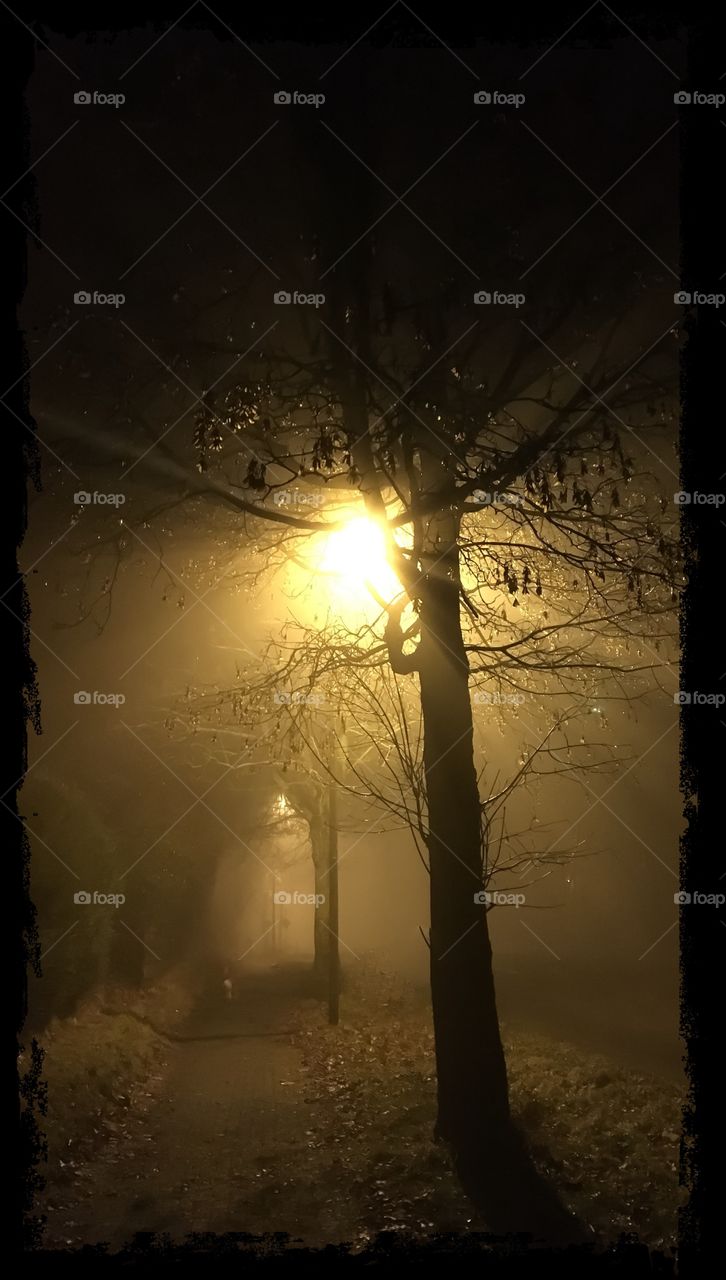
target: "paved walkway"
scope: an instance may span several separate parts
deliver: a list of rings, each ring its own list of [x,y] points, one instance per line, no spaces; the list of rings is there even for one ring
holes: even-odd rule
[[[167,1234],[179,1242],[192,1232],[247,1231],[256,1234],[284,1230],[313,1244],[354,1237],[354,1206],[340,1203],[340,1177],[334,1161],[322,1148],[324,1099],[312,1097],[288,1029],[300,1000],[289,975],[272,973],[251,976],[236,985],[235,1001],[197,1010],[180,1032],[190,1040],[168,1045],[169,1071],[162,1084],[162,1092],[143,1115],[131,1117],[124,1132],[110,1136],[104,1148],[79,1174],[68,1194],[53,1197],[65,1206],[50,1213],[45,1242],[47,1248],[105,1242],[115,1250],[139,1232]]]

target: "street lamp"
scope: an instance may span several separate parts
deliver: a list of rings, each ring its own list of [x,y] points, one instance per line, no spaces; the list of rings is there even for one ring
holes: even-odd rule
[[[272,805],[272,810],[274,818],[289,818],[293,816],[295,812],[294,808],[289,802],[284,794],[280,793]]]
[[[317,562],[317,572],[336,579],[335,588],[338,593],[360,600],[360,586],[368,587],[377,599],[389,603],[402,594],[403,587],[387,558],[386,536],[380,523],[365,516],[354,515],[338,528],[323,536],[322,549]]]

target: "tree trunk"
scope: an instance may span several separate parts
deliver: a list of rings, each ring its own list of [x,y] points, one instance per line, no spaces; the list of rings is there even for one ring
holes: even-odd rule
[[[331,1025],[337,1025],[339,1020],[340,966],[338,935],[339,922],[338,917],[338,841],[337,818],[337,783],[332,775],[328,783],[328,864],[327,887],[325,893],[328,910],[327,916],[328,938],[328,1020]]]
[[[318,901],[323,898],[322,904],[315,906],[314,925],[314,954],[313,967],[316,980],[322,985],[327,983],[330,961],[330,948],[331,934],[328,925],[329,907],[328,874],[328,832],[321,815],[317,815],[309,824],[314,875],[314,892]]]
[[[461,629],[456,546],[452,545],[426,580],[422,597],[422,631],[419,651],[421,692],[425,734],[424,761],[428,802],[431,919],[430,968],[438,1086],[437,1135],[449,1142],[459,1156],[487,1160],[487,1148],[504,1138],[510,1125],[506,1068],[497,1015],[491,950],[486,911],[474,898],[482,889],[480,802],[473,756],[473,724],[468,682],[468,666]]]
[[[420,641],[413,661],[389,648],[389,658],[398,673],[418,671],[422,704],[430,870],[430,975],[437,1075],[437,1136],[449,1144],[465,1187],[480,1204],[485,1203],[492,1228],[504,1223],[507,1230],[521,1228],[521,1194],[533,1191],[526,1154],[519,1152],[510,1114],[506,1068],[495,997],[492,953],[485,907],[475,899],[483,887],[481,811],[475,766],[469,672],[460,617],[459,525],[450,451],[441,439],[435,413],[446,403],[444,365],[439,359],[417,382],[416,410],[411,417],[406,464],[414,522],[414,546],[426,571],[422,579],[397,561],[395,544],[389,542],[389,554],[411,599],[420,600]],[[360,477],[358,485],[371,517],[386,521],[382,482],[372,450],[369,407],[359,362],[345,362],[338,345],[330,351],[351,450]],[[333,299],[339,328],[344,308],[352,300],[356,345],[365,366],[370,367],[370,262],[362,249],[349,255],[345,277]],[[446,350],[441,316],[435,307],[431,317],[431,350]],[[417,498],[438,496],[437,509],[428,517],[416,516]],[[422,416],[432,415],[431,431],[420,432]]]
[[[274,875],[271,878],[271,889],[270,893],[271,915],[270,938],[270,950],[272,955],[275,960],[277,959],[278,943],[278,915],[276,897],[276,881]]]

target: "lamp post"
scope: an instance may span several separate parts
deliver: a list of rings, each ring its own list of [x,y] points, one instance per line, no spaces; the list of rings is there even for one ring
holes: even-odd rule
[[[330,1025],[337,1025],[339,1020],[340,968],[338,929],[339,925],[338,898],[338,841],[337,818],[337,783],[332,771],[329,776],[328,789],[328,925],[330,932],[328,955],[328,1020]],[[335,760],[330,761],[334,768]]]

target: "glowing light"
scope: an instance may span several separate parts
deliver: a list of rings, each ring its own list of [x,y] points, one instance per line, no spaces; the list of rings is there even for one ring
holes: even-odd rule
[[[285,795],[280,793],[273,804],[272,808],[274,816],[280,818],[286,818],[290,816],[294,813],[294,809],[289,803]]]
[[[326,536],[319,564],[319,571],[333,575],[346,586],[359,592],[361,587],[369,584],[380,598],[388,603],[401,594],[402,586],[386,557],[386,541],[383,530],[375,521],[362,516],[351,519],[341,528]]]

